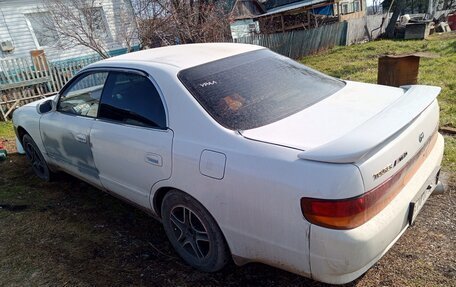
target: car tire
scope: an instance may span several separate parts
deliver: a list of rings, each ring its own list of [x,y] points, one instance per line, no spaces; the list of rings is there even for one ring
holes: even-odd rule
[[[181,258],[191,266],[199,270],[206,272],[216,272],[223,268],[227,263],[229,259],[229,251],[223,235],[216,222],[206,209],[197,201],[189,195],[177,190],[174,190],[167,193],[164,198],[161,209],[162,220],[165,231],[171,243]]]
[[[54,176],[53,172],[49,168],[42,154],[36,144],[33,140],[29,134],[24,134],[22,143],[27,159],[31,164],[33,170],[38,177],[43,180],[48,182],[52,180]]]

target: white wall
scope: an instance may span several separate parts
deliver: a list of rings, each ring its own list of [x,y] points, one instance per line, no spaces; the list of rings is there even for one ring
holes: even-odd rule
[[[385,15],[371,15],[360,18],[347,20],[348,24],[347,37],[347,45],[349,45],[369,40],[368,31],[372,39],[376,39],[380,34],[384,32],[387,24],[387,22],[384,23],[381,29],[379,29],[382,23],[382,19]],[[365,30],[367,25],[367,31]]]
[[[88,48],[82,46],[78,46],[63,50],[57,47],[41,47],[37,46],[34,40],[32,32],[27,24],[26,18],[24,14],[43,11],[39,9],[40,1],[28,0],[0,0],[0,41],[11,40],[16,48],[13,52],[0,52],[0,59],[15,57],[26,57],[30,56],[30,51],[37,49],[44,49],[49,60],[60,60],[88,55],[95,53]],[[113,50],[126,47],[119,39],[117,29],[119,25],[118,15],[115,15],[115,9],[121,5],[122,0],[99,0],[99,6],[103,7],[109,31],[112,37],[106,44],[108,50]],[[134,45],[140,44],[138,40],[135,40]]]

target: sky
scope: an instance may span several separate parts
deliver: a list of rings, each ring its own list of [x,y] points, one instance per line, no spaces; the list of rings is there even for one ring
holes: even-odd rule
[[[372,6],[373,4],[373,0],[366,0],[367,4],[367,6]]]

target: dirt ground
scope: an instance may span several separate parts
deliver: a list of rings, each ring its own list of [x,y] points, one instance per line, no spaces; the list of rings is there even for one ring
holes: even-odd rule
[[[326,285],[290,273],[260,264],[251,264],[241,267],[231,264],[222,271],[214,274],[201,273],[185,265],[177,256],[168,242],[163,229],[159,223],[140,211],[65,174],[55,183],[44,183],[37,179],[23,156],[15,154],[0,164],[0,286],[292,286],[322,286]],[[361,278],[346,286],[456,286],[456,230],[455,217],[456,191],[453,184],[449,184],[444,194],[431,196],[418,217],[415,226],[409,229],[387,254]]]

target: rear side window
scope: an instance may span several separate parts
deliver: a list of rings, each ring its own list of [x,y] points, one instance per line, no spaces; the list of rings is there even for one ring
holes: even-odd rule
[[[158,92],[155,87],[148,78],[138,74],[121,72],[110,72],[102,96],[98,118],[132,125],[164,129],[166,126],[166,117],[164,107]]]
[[[269,124],[294,114],[312,105],[333,94],[344,86],[344,82],[323,74],[298,63],[288,58],[279,55],[269,50],[264,49],[230,57],[187,69],[180,72],[178,76],[181,81],[210,115],[222,125],[233,130],[244,130],[251,129]]]

